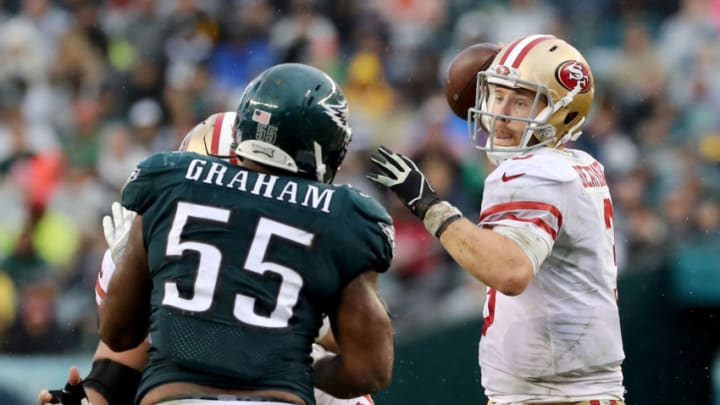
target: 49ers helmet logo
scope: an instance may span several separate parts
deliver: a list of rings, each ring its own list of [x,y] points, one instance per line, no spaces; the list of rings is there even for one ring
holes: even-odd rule
[[[561,85],[568,90],[572,90],[579,85],[581,93],[587,93],[592,87],[591,79],[588,67],[583,63],[578,61],[568,60],[559,65],[555,73],[556,78]]]

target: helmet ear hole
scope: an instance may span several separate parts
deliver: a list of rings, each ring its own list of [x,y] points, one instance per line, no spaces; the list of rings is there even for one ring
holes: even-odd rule
[[[567,114],[563,122],[566,125],[573,121],[577,116],[578,114],[578,112],[571,112]]]

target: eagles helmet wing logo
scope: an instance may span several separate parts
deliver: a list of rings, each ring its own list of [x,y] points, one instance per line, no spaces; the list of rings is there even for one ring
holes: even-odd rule
[[[324,98],[317,103],[324,108],[325,112],[338,127],[349,133],[350,132],[349,121],[349,110],[347,101],[344,97],[340,98],[339,103],[335,104],[331,104],[329,101],[330,98],[337,94],[337,90],[335,82],[330,77],[326,75],[328,77],[328,81],[333,84],[332,91]]]

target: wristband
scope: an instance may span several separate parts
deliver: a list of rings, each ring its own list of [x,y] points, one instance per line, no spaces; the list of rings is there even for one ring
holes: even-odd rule
[[[450,217],[443,222],[440,226],[436,232],[435,236],[438,238],[442,237],[441,236],[450,224],[462,218],[462,215],[457,215]]]
[[[109,359],[101,359],[94,361],[90,372],[83,382],[83,386],[94,390],[104,397],[107,401],[109,405],[125,405],[134,403],[135,395],[140,382],[142,373],[135,369]]]
[[[459,209],[458,209],[446,201],[442,201],[431,206],[427,211],[423,220],[423,222],[428,232],[439,238],[442,233],[444,232],[448,225],[458,219],[462,218],[462,214]]]

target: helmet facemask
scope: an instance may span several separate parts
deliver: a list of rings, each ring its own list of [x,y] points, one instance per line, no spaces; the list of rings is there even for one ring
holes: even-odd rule
[[[551,145],[555,139],[555,128],[546,121],[555,108],[549,89],[545,86],[521,80],[510,82],[506,78],[487,72],[480,72],[478,76],[476,94],[479,94],[475,107],[468,109],[468,127],[472,142],[475,147],[487,153],[488,157],[494,164],[498,164],[504,160],[533,151],[538,148]],[[533,100],[527,116],[515,116],[492,112],[494,107],[496,86],[505,87],[511,89],[526,89],[534,92]],[[498,120],[520,121],[527,124],[516,146],[503,146],[495,144],[495,130]],[[547,106],[541,109],[541,101],[547,101]]]

